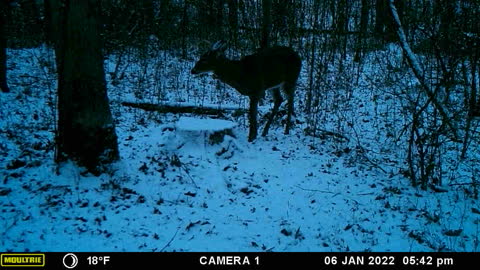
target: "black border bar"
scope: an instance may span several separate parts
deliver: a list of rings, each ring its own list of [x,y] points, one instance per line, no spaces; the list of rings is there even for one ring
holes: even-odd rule
[[[265,253],[247,252],[188,252],[168,253],[134,252],[37,252],[27,253],[17,252],[1,253],[3,258],[16,254],[22,254],[22,256],[45,254],[45,265],[41,267],[24,267],[0,266],[0,269],[106,269],[151,269],[268,269],[272,268],[289,269],[300,267],[304,269],[368,269],[372,268],[379,269],[465,269],[475,267],[480,259],[480,254],[475,252],[469,253],[465,252],[455,253],[450,252],[442,253],[372,252],[287,252],[269,252]]]

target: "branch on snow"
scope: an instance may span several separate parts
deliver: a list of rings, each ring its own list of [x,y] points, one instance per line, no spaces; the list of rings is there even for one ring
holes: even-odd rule
[[[176,114],[189,113],[205,115],[220,115],[224,114],[228,112],[236,112],[240,114],[244,114],[248,111],[244,109],[224,108],[220,109],[218,108],[206,107],[186,106],[174,105],[176,106],[168,105],[164,105],[148,103],[141,103],[125,102],[120,103],[125,106],[142,109],[146,111],[156,111],[160,113],[172,113]]]

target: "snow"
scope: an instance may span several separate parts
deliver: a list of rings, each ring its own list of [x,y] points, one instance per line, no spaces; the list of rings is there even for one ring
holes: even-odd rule
[[[177,129],[188,131],[219,131],[227,129],[232,129],[237,125],[234,122],[220,119],[213,119],[209,118],[205,119],[201,119],[192,117],[181,117],[176,124]]]
[[[55,78],[48,63],[54,63],[51,52],[46,48],[8,50],[11,94],[0,94],[0,250],[11,251],[279,251],[477,251],[479,214],[472,209],[480,209],[478,202],[459,185],[444,186],[448,192],[438,193],[413,188],[399,170],[402,164],[402,155],[390,137],[400,138],[400,131],[390,128],[404,121],[399,114],[399,104],[393,102],[394,93],[372,87],[372,80],[363,79],[364,86],[352,92],[325,93],[326,100],[335,95],[335,105],[347,111],[341,116],[345,124],[335,121],[336,114],[327,114],[324,128],[344,135],[348,140],[326,135],[320,139],[304,135],[302,123],[296,125],[290,135],[284,135],[280,121],[272,126],[269,135],[248,144],[246,117],[231,116],[228,120],[202,118],[198,116],[161,115],[119,105],[122,100],[173,102],[202,105],[233,106],[244,107],[244,102],[233,90],[228,97],[217,94],[215,81],[207,78],[192,80],[187,69],[193,64],[168,55],[163,71],[146,68],[164,79],[146,79],[147,89],[137,87],[141,69],[133,64],[124,70],[126,80],[118,85],[109,84],[109,95],[116,124],[121,160],[113,165],[107,173],[94,177],[70,162],[58,165],[53,162]],[[465,183],[478,171],[478,164],[457,163],[456,184]],[[216,144],[197,134],[232,128],[233,133]],[[365,77],[380,73],[373,65],[364,70]],[[113,70],[115,56],[106,61],[107,72]],[[267,103],[259,110],[264,113],[270,108]],[[397,115],[384,122],[383,115]],[[348,97],[356,103],[347,103],[341,98]],[[346,132],[346,125],[353,127],[354,132]],[[305,85],[303,74],[299,85]]]

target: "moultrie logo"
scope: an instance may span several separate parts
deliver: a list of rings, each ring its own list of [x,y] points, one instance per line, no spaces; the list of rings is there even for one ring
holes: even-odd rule
[[[3,267],[45,267],[45,254],[35,253],[5,253],[1,255],[0,265]]]

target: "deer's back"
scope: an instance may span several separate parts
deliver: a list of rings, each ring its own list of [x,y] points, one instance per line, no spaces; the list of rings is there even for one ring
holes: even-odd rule
[[[301,60],[298,54],[291,48],[282,46],[277,46],[257,51],[255,54],[243,57],[240,61],[242,62],[243,66],[242,72],[243,82],[249,84],[245,86],[255,91],[268,89],[284,82],[294,85],[298,78],[301,67]]]

